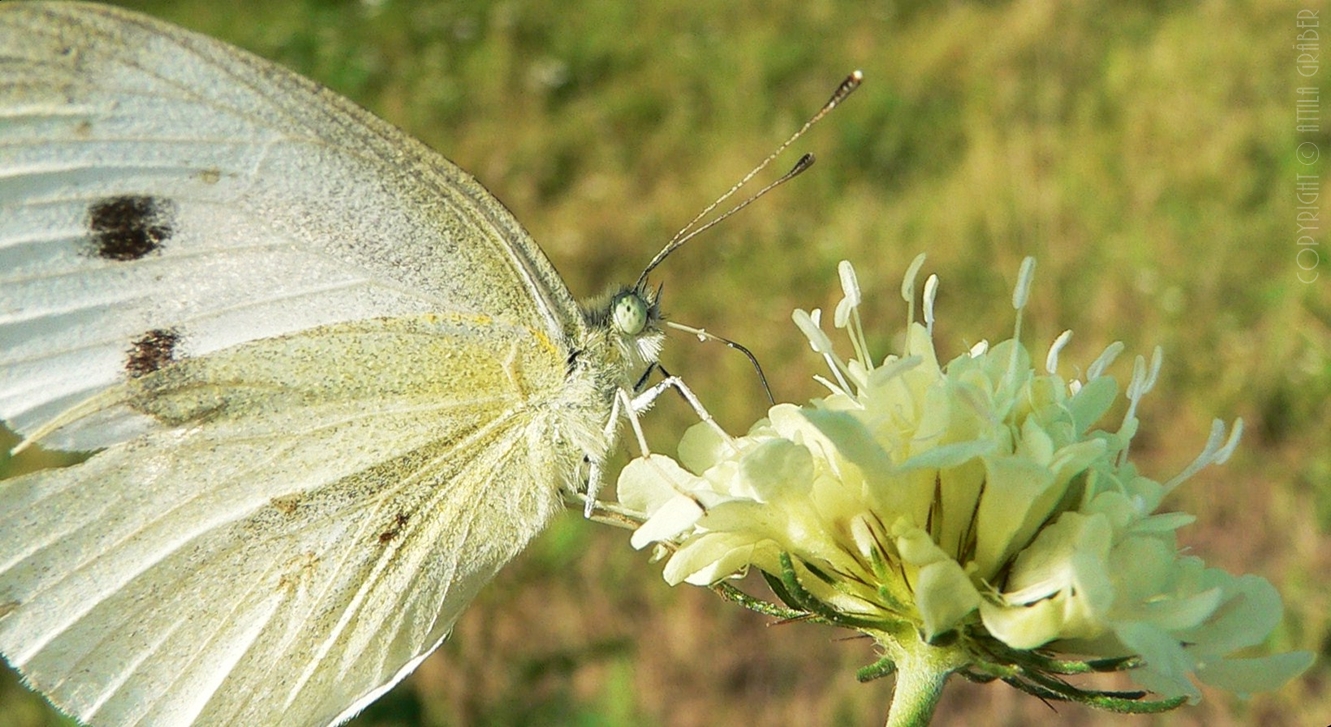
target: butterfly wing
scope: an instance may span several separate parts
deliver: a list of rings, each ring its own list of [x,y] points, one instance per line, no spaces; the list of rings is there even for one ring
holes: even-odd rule
[[[544,329],[553,339],[576,335],[581,324],[574,301],[550,264],[510,214],[470,176],[416,141],[317,84],[214,40],[114,8],[74,4],[4,3],[0,19],[0,418],[22,433],[97,392],[167,359],[208,353],[240,342],[341,321],[444,310],[478,313]],[[67,429],[47,442],[70,449],[104,446],[152,424],[128,418]]]
[[[465,318],[426,316],[336,324],[243,345],[169,366],[116,390],[127,403],[169,426],[108,449],[77,466],[0,482],[0,649],[52,702],[93,724],[326,724],[401,676],[445,636],[463,606],[558,511],[560,498],[546,471],[574,469],[577,449],[549,441],[562,420],[538,406],[564,379],[563,363],[540,337],[520,328],[477,327]],[[441,360],[467,374],[441,378]]]
[[[609,407],[584,360],[574,377],[569,354],[584,325],[562,282],[513,218],[472,179],[436,154],[313,83],[217,42],[116,9],[76,4],[3,3],[0,14],[0,417],[20,432],[73,448],[108,447],[81,465],[0,482],[0,651],[62,709],[99,724],[320,724],[346,717],[396,681],[438,644],[473,593],[547,522],[584,452],[598,455]]]

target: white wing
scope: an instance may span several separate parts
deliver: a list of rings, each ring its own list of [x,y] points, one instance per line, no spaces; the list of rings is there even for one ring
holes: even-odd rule
[[[225,45],[123,11],[92,5],[4,2],[0,4],[0,417],[20,432],[73,448],[109,447],[81,465],[0,482],[0,652],[61,708],[98,724],[319,724],[345,717],[399,679],[438,644],[475,590],[547,523],[584,453],[600,458],[609,403],[604,386],[625,376],[585,347],[586,323],[551,267],[510,215],[463,171],[324,89]]]
[[[544,328],[556,341],[580,330],[575,304],[548,262],[509,213],[467,174],[422,145],[317,84],[219,42],[113,8],[90,5],[7,3],[0,5],[0,417],[23,434],[75,403],[162,360],[204,354],[239,342],[341,321],[442,310],[481,313]],[[61,447],[89,449],[120,440],[151,423],[124,421],[121,411],[47,441]]]
[[[474,321],[435,317],[346,323],[247,344],[161,369],[118,390],[133,406],[162,422],[182,424],[113,447],[74,467],[0,481],[0,650],[57,705],[94,725],[325,724],[376,697],[437,646],[476,591],[545,525],[561,505],[554,472],[571,473],[581,452],[558,436],[565,423],[559,413],[538,404],[565,379],[564,363],[537,334],[515,327],[474,328]],[[467,373],[442,381],[439,362],[449,360]],[[336,389],[326,386],[322,371],[339,379]]]

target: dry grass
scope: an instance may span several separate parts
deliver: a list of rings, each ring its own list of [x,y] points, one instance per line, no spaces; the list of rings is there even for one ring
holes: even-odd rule
[[[813,171],[685,249],[659,272],[671,317],[741,340],[763,360],[780,399],[799,401],[818,393],[810,377],[821,370],[789,320],[790,309],[834,304],[836,261],[856,263],[886,352],[904,314],[895,289],[906,263],[923,250],[941,279],[939,342],[949,356],[980,338],[1002,338],[1011,329],[1009,291],[1023,255],[1040,260],[1026,330],[1034,350],[1068,327],[1077,332],[1062,361],[1086,365],[1109,341],[1124,340],[1130,353],[1166,349],[1165,379],[1144,405],[1143,436],[1134,451],[1146,472],[1168,477],[1198,452],[1212,417],[1246,419],[1250,432],[1233,462],[1192,480],[1172,504],[1200,516],[1182,537],[1212,563],[1269,577],[1286,597],[1287,615],[1271,646],[1326,652],[1331,546],[1331,266],[1311,285],[1296,280],[1293,174],[1308,171],[1295,160],[1294,71],[1294,3],[1130,3],[1111,6],[1026,2],[972,4],[788,2],[625,4],[617,10],[574,12],[562,3],[233,3],[184,0],[147,5],[153,13],[245,46],[326,83],[429,142],[476,175],[524,221],[579,295],[630,279],[662,242],[801,122],[850,68],[863,67],[869,83],[798,147],[820,157]],[[885,714],[891,681],[857,685],[852,669],[874,659],[870,644],[806,625],[773,626],[696,588],[669,589],[623,535],[568,516],[483,593],[440,654],[359,720],[360,725],[876,724]],[[939,724],[1325,724],[1331,717],[1325,662],[1294,684],[1246,702],[1212,692],[1201,705],[1158,718],[1116,718],[1075,707],[1051,707],[1002,686],[950,685]],[[664,356],[732,431],[746,427],[764,408],[750,372],[736,355],[680,337]],[[0,725],[50,724],[10,675],[0,688]],[[666,450],[691,417],[672,402],[650,418],[652,440]],[[1328,69],[1312,80],[1327,95]]]

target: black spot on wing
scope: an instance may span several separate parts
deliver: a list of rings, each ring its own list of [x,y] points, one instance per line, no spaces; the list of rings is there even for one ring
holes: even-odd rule
[[[181,340],[178,332],[168,329],[155,329],[147,332],[132,342],[126,360],[125,368],[131,379],[155,372],[176,359],[176,348]]]
[[[129,195],[104,198],[92,204],[88,211],[88,224],[94,255],[106,260],[129,261],[140,259],[159,249],[175,232],[176,207],[168,198]]]
[[[395,538],[399,536],[407,523],[409,518],[407,514],[399,512],[395,516],[394,522],[384,531],[379,534],[378,541],[382,544],[387,544]]]

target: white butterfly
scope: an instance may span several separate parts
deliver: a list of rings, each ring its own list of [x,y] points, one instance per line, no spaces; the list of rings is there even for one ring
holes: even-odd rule
[[[579,308],[549,262],[506,209],[457,166],[326,89],[237,49],[133,13],[92,4],[0,3],[0,418],[31,441],[72,450],[102,449],[83,464],[0,481],[0,650],[31,685],[78,719],[97,724],[320,724],[344,721],[405,676],[445,638],[464,605],[562,508],[560,488],[577,486],[584,460],[596,471],[612,444],[619,403],[656,358],[662,338],[654,298],[640,284],[597,307]]]

